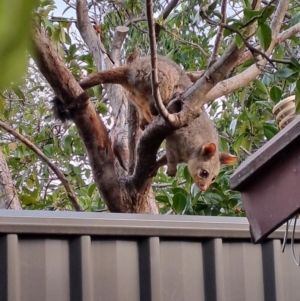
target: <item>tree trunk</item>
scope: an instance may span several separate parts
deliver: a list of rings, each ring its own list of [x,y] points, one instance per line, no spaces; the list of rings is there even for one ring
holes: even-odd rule
[[[13,184],[13,183],[9,169],[5,158],[1,150],[0,151],[0,209],[22,209],[20,204],[16,190]]]

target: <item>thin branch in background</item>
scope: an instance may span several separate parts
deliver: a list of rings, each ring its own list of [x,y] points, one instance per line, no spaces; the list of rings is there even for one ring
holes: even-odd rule
[[[210,66],[216,61],[218,57],[218,53],[220,48],[223,36],[224,28],[220,26],[217,34],[213,50],[211,57],[209,61],[208,66]],[[226,23],[227,15],[227,0],[222,0],[221,9],[221,13],[222,17],[221,19],[221,23],[225,24]]]
[[[159,90],[158,74],[157,65],[157,57],[155,33],[155,29],[153,15],[153,5],[152,0],[146,0],[146,10],[148,26],[150,45],[151,61],[152,71],[151,69],[152,92],[158,112],[170,125],[176,127],[176,119],[175,115],[169,113],[162,101]]]
[[[242,146],[238,147],[245,153],[249,156],[253,153],[250,152]]]
[[[178,4],[179,0],[172,0],[165,8],[158,19],[160,19],[164,20],[168,17],[171,12],[176,6]],[[155,32],[156,38],[158,41],[161,28],[162,28],[160,24],[156,23],[155,26]]]
[[[168,188],[173,186],[173,183],[153,183],[151,186],[154,188]],[[177,182],[177,186],[180,186],[185,184],[186,182],[186,180],[184,180],[182,181],[178,183]]]
[[[123,9],[129,21],[123,26],[129,27],[127,26],[131,25],[134,26],[136,29],[145,34],[148,34],[146,30],[141,29],[136,23],[146,21],[146,17],[144,17],[144,16],[132,19],[130,15],[129,15],[127,11],[123,6]]]
[[[175,39],[183,44],[191,46],[199,50],[204,56],[208,58],[209,56],[209,54],[205,52],[205,50],[199,45],[195,43],[187,41],[183,39],[169,30],[165,27],[162,27],[165,31],[174,37]]]
[[[250,37],[250,36],[245,38],[241,32],[233,27],[223,23],[219,23],[214,21],[210,19],[202,12],[201,15],[209,24],[217,26],[220,26],[233,32],[237,34],[242,40],[245,45],[251,52],[252,53],[258,53],[272,65],[272,67],[276,69],[276,67],[274,64],[274,62],[283,63],[283,61],[274,59],[272,59],[267,55],[259,49],[253,46],[247,41]],[[253,55],[253,58],[255,58],[255,55]]]
[[[164,20],[168,17],[171,12],[176,6],[178,4],[179,0],[172,0],[172,2],[171,0],[167,6],[166,6],[161,15],[163,20]]]
[[[130,18],[129,16],[129,21],[123,26],[127,26],[127,27],[132,24],[133,25],[136,23],[140,22],[144,22],[148,20],[146,18],[145,16],[141,16],[136,18]],[[146,31],[145,33],[147,33]]]
[[[253,17],[247,22],[240,27],[240,29],[247,27],[254,22],[261,18],[266,10],[274,1],[275,0],[273,0],[269,2],[263,9],[259,15]],[[254,3],[253,4],[254,6]]]
[[[82,209],[77,199],[76,195],[69,184],[67,179],[64,176],[62,172],[58,169],[56,165],[51,162],[43,152],[39,149],[29,140],[6,124],[4,122],[0,121],[0,127],[12,135],[17,139],[23,143],[28,147],[35,153],[48,165],[57,176],[58,178],[62,183],[66,190],[68,196],[73,205],[77,212],[78,211],[82,211]]]

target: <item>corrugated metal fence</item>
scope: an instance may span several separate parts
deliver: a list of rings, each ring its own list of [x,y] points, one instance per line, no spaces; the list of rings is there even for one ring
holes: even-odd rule
[[[281,253],[281,239],[283,235],[283,228],[278,231],[262,245],[254,245],[250,242],[249,225],[245,218],[196,217],[182,216],[165,216],[60,212],[14,211],[0,210],[0,301],[162,301],[278,301],[300,301],[300,268],[294,264],[288,243],[285,253]],[[297,239],[299,239],[299,229],[297,229]]]

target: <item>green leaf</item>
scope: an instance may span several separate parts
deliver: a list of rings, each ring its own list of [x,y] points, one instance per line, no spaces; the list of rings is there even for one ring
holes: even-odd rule
[[[45,152],[46,156],[51,157],[53,154],[53,144],[46,144],[43,149],[44,149],[44,154]]]
[[[267,73],[265,74],[264,75],[262,81],[263,84],[268,87],[269,86],[273,83],[275,78],[274,74]]]
[[[96,188],[96,184],[94,183],[93,183],[89,186],[88,190],[88,194],[90,198],[93,194]]]
[[[278,87],[277,86],[273,86],[270,91],[270,97],[271,99],[275,104],[279,102],[282,96],[283,91]]]
[[[296,73],[298,72],[294,70],[289,68],[282,68],[284,69],[279,69],[279,70],[275,72],[275,75],[280,78],[287,78]]]
[[[265,85],[260,81],[256,79],[255,78],[254,83],[258,90],[259,90],[263,93],[266,94],[268,94],[268,91]]]
[[[97,108],[98,112],[104,115],[107,114],[108,110],[108,109],[105,103],[101,102],[99,102],[97,106]]]
[[[12,1],[0,1],[0,46],[0,68],[2,76],[0,76],[0,89],[8,86],[12,82],[17,82],[26,71],[28,55],[26,51],[29,49],[32,24],[31,25],[32,11],[38,2],[34,0],[31,1],[16,0]]]
[[[17,95],[19,99],[24,100],[25,100],[25,96],[21,89],[17,86],[15,84],[14,86],[13,84],[12,89],[16,95]]]
[[[252,19],[252,18],[257,17],[262,13],[259,11],[254,11],[253,9],[245,8],[244,11],[244,22],[246,23]]]
[[[295,98],[296,110],[296,114],[299,114],[300,112],[300,81],[299,79],[296,83],[296,89]]]
[[[59,34],[60,42],[65,43],[66,41],[64,28],[62,27],[58,30],[60,31]]]
[[[300,18],[300,11],[298,11],[298,12],[294,14],[292,18],[291,17],[289,24],[290,22],[290,26],[294,26],[295,25],[299,22]]]
[[[172,199],[173,199],[173,207],[177,214],[178,213],[182,213],[185,208],[187,203],[187,199],[185,195],[184,195],[180,192],[176,194],[175,194]]]
[[[184,177],[189,185],[190,184],[192,183],[192,179],[187,167],[186,165],[184,168],[183,174],[184,172]]]
[[[70,155],[72,150],[72,144],[73,140],[71,136],[70,138],[69,134],[68,136],[66,136],[63,142],[65,154],[68,155]]]
[[[55,29],[55,27],[52,22],[49,21],[48,17],[44,17],[43,19],[42,17],[42,22],[44,23],[44,27],[47,28],[48,28],[52,31],[56,30]]]
[[[172,191],[174,195],[178,193],[182,193],[183,195],[188,196],[188,192],[184,189],[180,187],[174,187],[176,188],[172,188]]]
[[[77,50],[77,48],[75,44],[72,44],[69,48],[69,57],[73,58]]]
[[[239,154],[240,153],[240,149],[239,149],[242,143],[245,136],[245,134],[241,134],[234,142],[232,146],[234,151],[235,151],[236,154]]]
[[[278,132],[279,130],[276,128],[272,126],[268,125],[264,125],[263,128],[265,137],[269,140],[273,138]]]
[[[156,200],[163,203],[169,204],[170,203],[169,198],[165,195],[159,195],[155,197]]]
[[[268,24],[264,23],[258,27],[257,31],[256,31],[260,46],[261,46],[264,51],[266,51],[268,48],[271,42],[272,38],[272,33],[271,29]]]
[[[276,8],[275,6],[269,6],[262,10],[263,12],[262,16],[258,19],[258,24],[260,25],[266,22],[268,18],[272,15]]]
[[[210,4],[207,10],[207,14],[208,16],[216,9],[218,2],[219,1],[216,1],[212,2],[212,4]]]
[[[299,70],[300,69],[300,65],[298,61],[295,57],[291,57],[290,62],[291,64]]]
[[[221,146],[221,151],[223,152],[227,152],[229,151],[227,139],[226,139],[223,137],[219,137],[220,142]]]
[[[244,41],[243,40],[240,36],[241,35],[236,34],[235,37],[235,41],[237,45],[238,48],[240,48],[244,45]]]
[[[5,98],[0,95],[0,117],[2,115],[6,105],[6,101]]]
[[[20,198],[21,203],[28,206],[29,205],[35,204],[37,201],[37,199],[35,197],[27,195],[21,195],[23,194],[19,195],[19,200]]]

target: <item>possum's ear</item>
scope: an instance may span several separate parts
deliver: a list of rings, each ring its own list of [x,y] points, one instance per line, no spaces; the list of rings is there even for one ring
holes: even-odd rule
[[[204,145],[201,149],[202,155],[204,156],[211,157],[215,154],[216,150],[216,146],[215,143],[208,143]]]
[[[228,153],[220,153],[220,163],[223,164],[231,164],[237,161],[238,159],[238,157],[230,154]]]
[[[134,49],[133,51],[129,56],[126,61],[127,64],[129,64],[133,63],[139,59],[141,54],[141,50],[138,48]]]

